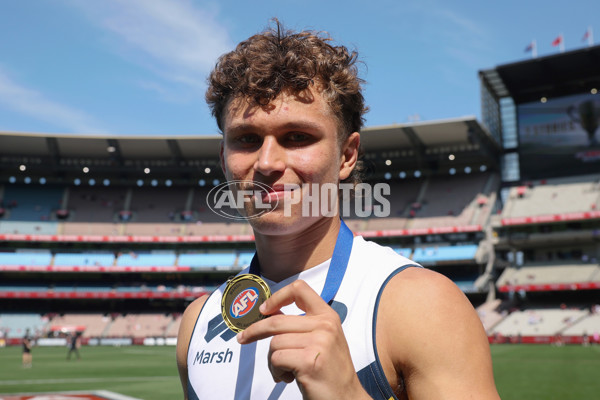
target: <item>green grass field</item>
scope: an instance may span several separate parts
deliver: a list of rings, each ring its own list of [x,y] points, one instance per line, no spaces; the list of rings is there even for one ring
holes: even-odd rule
[[[85,347],[81,349],[82,361],[65,361],[67,348],[34,348],[34,366],[30,369],[22,369],[20,347],[0,348],[0,394],[18,393],[89,390],[107,390],[145,400],[162,400],[181,399],[182,395],[175,365],[174,347],[136,347]],[[544,345],[494,345],[492,351],[497,387],[503,400],[587,400],[600,399],[600,346],[572,346],[556,347]]]

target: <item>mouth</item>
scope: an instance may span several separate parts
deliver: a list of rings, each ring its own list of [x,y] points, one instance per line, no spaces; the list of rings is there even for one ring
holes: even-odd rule
[[[261,199],[263,203],[276,203],[293,196],[295,191],[300,189],[300,185],[296,184],[289,184],[283,184],[265,185],[259,189],[256,193],[260,195],[260,199]]]

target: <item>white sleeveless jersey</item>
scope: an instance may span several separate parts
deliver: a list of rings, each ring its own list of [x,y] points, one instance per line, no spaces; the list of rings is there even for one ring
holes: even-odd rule
[[[188,400],[226,399],[249,400],[303,399],[296,383],[275,383],[268,369],[267,360],[270,338],[242,346],[235,340],[235,333],[229,330],[221,316],[221,299],[226,284],[222,284],[206,301],[197,320],[189,345],[187,360],[188,374]],[[383,372],[376,350],[375,327],[379,299],[385,285],[390,278],[407,267],[418,265],[389,248],[365,240],[355,236],[347,269],[339,289],[331,305],[340,317],[355,369],[364,388],[375,399],[396,399]],[[277,283],[267,281],[273,293],[298,278],[304,280],[318,293],[322,292],[329,265],[329,261]],[[282,309],[285,314],[298,315],[304,313],[293,304]]]

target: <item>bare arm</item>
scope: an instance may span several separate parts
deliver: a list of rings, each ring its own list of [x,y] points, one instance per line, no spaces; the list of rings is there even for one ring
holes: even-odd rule
[[[177,341],[176,356],[177,364],[184,395],[184,399],[188,400],[187,385],[188,380],[187,357],[189,344],[197,318],[208,296],[209,295],[204,295],[193,302],[187,307],[182,317],[182,320],[179,328]]]
[[[403,378],[408,397],[412,399],[499,399],[495,386],[488,340],[478,316],[468,300],[456,285],[444,276],[429,270],[410,268],[396,276],[390,281],[382,296],[377,324],[377,336],[378,352],[390,383],[400,385]]]

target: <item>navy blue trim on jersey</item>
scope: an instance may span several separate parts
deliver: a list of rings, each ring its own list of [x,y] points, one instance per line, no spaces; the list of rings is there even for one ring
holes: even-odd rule
[[[382,367],[377,349],[376,338],[376,329],[378,309],[382,293],[390,280],[399,273],[410,267],[422,268],[422,266],[415,264],[410,264],[400,267],[389,275],[382,285],[378,293],[374,309],[373,317],[372,336],[375,361],[359,371],[357,374],[362,385],[369,395],[375,399],[388,400],[392,399],[398,400],[388,382]]]
[[[187,384],[188,400],[199,400],[199,399],[192,386],[191,382],[189,378],[189,367],[188,363],[190,347],[195,331],[197,325],[203,310],[207,303],[210,298],[214,295],[217,290],[215,290],[206,298],[196,318],[193,329],[188,342],[188,347],[186,353],[186,366]]]
[[[188,374],[187,383],[187,400],[199,400],[199,398],[195,392],[193,388]]]
[[[331,259],[323,289],[320,296],[326,303],[330,304],[339,289],[346,271],[352,248],[354,239],[354,234],[340,218],[340,229],[337,236],[336,242]],[[248,273],[260,276],[260,266],[257,254],[256,252],[251,261]]]

